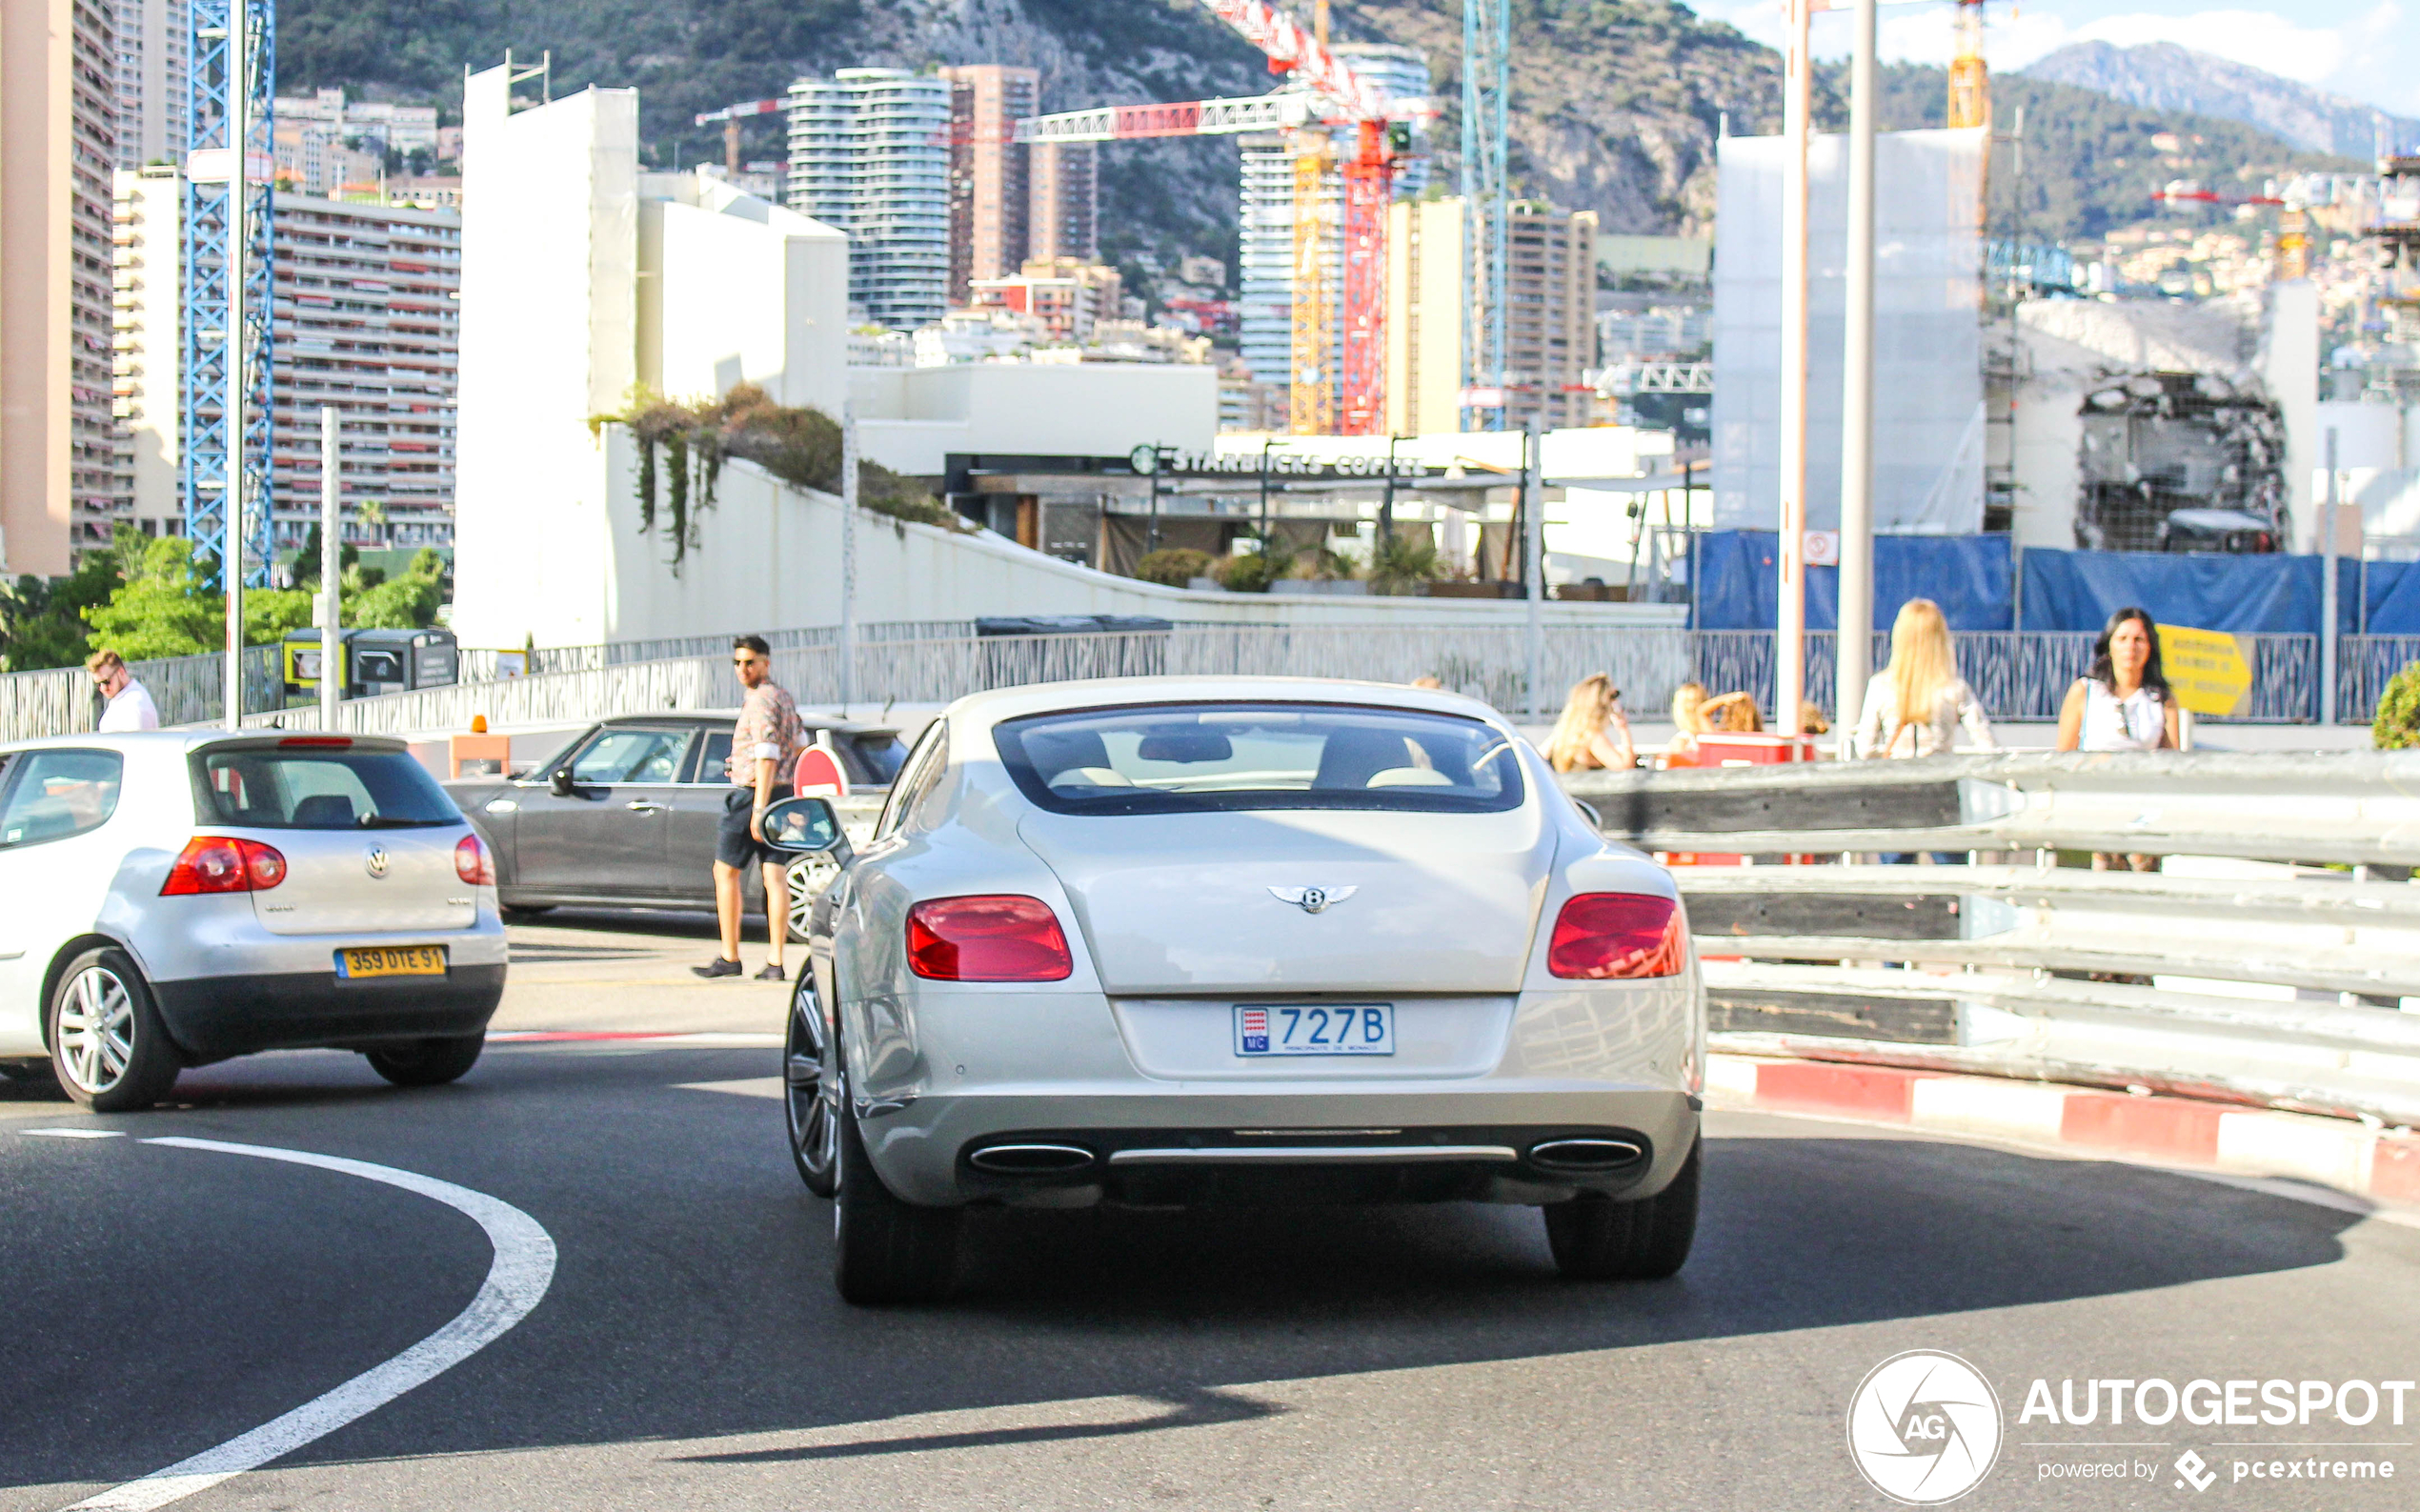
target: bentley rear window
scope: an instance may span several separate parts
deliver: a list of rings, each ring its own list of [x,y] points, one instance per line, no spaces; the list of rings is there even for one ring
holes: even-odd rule
[[[1067,814],[1135,814],[1277,809],[1347,809],[1442,813],[1500,812],[1518,806],[1524,793],[1518,760],[1506,737],[1482,721],[1415,711],[1327,704],[1201,703],[1056,713],[1002,722],[992,732],[1004,765],[1022,792],[1039,807]]]

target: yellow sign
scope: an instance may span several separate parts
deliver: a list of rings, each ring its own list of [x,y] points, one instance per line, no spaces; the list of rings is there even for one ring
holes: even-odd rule
[[[2240,643],[2233,635],[2161,624],[2157,629],[2163,667],[2169,684],[2182,707],[2208,716],[2240,714],[2249,703],[2253,677],[2251,668]]]

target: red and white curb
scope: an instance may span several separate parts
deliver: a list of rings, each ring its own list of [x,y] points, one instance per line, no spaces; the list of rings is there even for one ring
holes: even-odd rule
[[[1705,1094],[1716,1107],[1808,1114],[2040,1145],[2254,1177],[2297,1179],[2385,1203],[2420,1204],[2420,1137],[2346,1119],[2245,1108],[2168,1096],[2141,1096],[2051,1084],[1858,1064],[1715,1055],[1709,1058]]]

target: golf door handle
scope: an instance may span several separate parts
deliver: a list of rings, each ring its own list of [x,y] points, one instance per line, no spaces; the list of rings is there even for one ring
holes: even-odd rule
[[[633,799],[626,803],[626,809],[639,813],[654,813],[663,811],[666,805],[645,799]]]

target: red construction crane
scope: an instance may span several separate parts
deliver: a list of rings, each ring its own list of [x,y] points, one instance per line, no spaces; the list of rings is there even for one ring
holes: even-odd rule
[[[1296,248],[1290,386],[1292,429],[1299,433],[1380,433],[1385,426],[1385,224],[1402,141],[1389,125],[1429,115],[1427,102],[1391,101],[1329,50],[1322,40],[1264,0],[1202,0],[1215,13],[1263,51],[1272,72],[1287,75],[1293,90],[1278,94],[1157,105],[1105,107],[1019,120],[1016,140],[1031,142],[1109,141],[1153,137],[1281,131],[1292,135],[1296,161]],[[1342,348],[1341,397],[1326,382],[1329,312],[1325,281],[1332,227],[1319,208],[1320,180],[1330,165],[1337,167],[1342,192]],[[1336,152],[1329,130],[1340,128],[1350,133],[1344,151]]]
[[[719,121],[723,123],[727,171],[735,181],[740,171],[739,122],[744,118],[780,112],[786,106],[785,99],[774,98],[743,103],[696,115],[694,124],[702,127]]]

